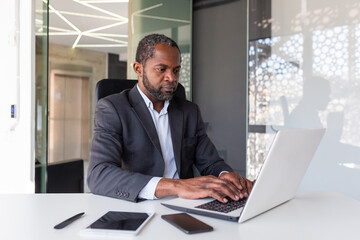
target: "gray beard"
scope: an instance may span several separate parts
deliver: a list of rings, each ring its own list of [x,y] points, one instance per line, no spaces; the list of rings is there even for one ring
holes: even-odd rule
[[[173,97],[175,95],[175,91],[170,95],[165,95],[161,92],[161,88],[159,89],[154,88],[150,83],[146,75],[145,71],[144,70],[143,77],[143,84],[148,93],[152,96],[158,100],[163,101],[168,100],[170,101]],[[176,86],[174,83],[174,88],[176,88]]]

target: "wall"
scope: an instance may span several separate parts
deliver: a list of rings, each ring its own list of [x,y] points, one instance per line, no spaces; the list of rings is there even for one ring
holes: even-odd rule
[[[82,49],[73,49],[69,47],[51,43],[49,45],[49,82],[54,73],[64,73],[72,76],[85,77],[89,78],[89,98],[90,106],[88,110],[89,114],[88,141],[83,143],[89,145],[83,149],[90,149],[92,137],[93,121],[94,110],[95,110],[94,100],[96,83],[102,79],[107,78],[108,63],[107,60],[107,54],[105,53]],[[87,173],[88,159],[84,159],[84,179],[86,179]],[[85,192],[89,192],[87,185],[86,180],[84,188]],[[51,111],[50,106],[48,111]]]
[[[50,78],[53,71],[61,71],[71,73],[75,75],[81,75],[86,76],[90,78],[90,115],[91,119],[90,124],[90,129],[92,129],[92,123],[93,125],[92,117],[94,113],[95,106],[94,105],[94,97],[95,87],[97,82],[102,79],[107,78],[107,54],[105,53],[81,49],[73,49],[70,47],[49,43],[49,76]],[[92,136],[92,130],[89,135]],[[92,140],[90,136],[89,143]]]
[[[0,183],[0,193],[29,193],[34,192],[34,140],[34,120],[33,116],[34,110],[34,65],[32,60],[34,55],[34,47],[33,12],[34,10],[33,1],[23,0],[4,0],[0,9],[0,26],[2,30],[0,34],[0,50],[2,54],[0,65],[2,76],[1,84],[3,90],[0,96],[0,150],[1,154]],[[10,106],[15,104],[15,118],[10,118]]]
[[[52,70],[80,71],[84,71],[87,72],[89,68],[91,69],[92,79],[93,77],[92,86],[92,93],[94,93],[95,88],[97,81],[107,77],[107,54],[105,53],[87,50],[81,49],[73,49],[70,47],[49,43],[49,51],[50,75]],[[74,67],[69,68],[70,64]],[[51,36],[50,39],[51,42]]]
[[[245,174],[246,169],[246,152],[247,120],[246,116],[247,108],[247,9],[247,1],[237,1],[230,3],[194,11],[193,22],[193,102],[198,104],[202,112],[203,120],[209,123],[208,134],[220,153],[231,166],[242,174]]]

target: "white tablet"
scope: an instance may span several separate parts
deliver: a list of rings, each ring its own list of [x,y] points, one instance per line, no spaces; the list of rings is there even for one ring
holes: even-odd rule
[[[100,218],[94,222],[85,229],[81,230],[80,234],[82,235],[98,237],[109,237],[113,236],[115,237],[121,235],[126,235],[130,236],[138,234],[140,231],[151,218],[155,213],[135,212],[110,211],[104,215]]]

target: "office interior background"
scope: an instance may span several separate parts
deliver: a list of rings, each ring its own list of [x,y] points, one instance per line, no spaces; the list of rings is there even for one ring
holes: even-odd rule
[[[182,67],[180,81],[185,87],[188,99],[198,104],[208,128],[207,132],[223,158],[237,171],[251,179],[255,179],[265,159],[267,151],[276,132],[281,129],[298,128],[327,128],[326,134],[300,186],[300,191],[336,191],[360,200],[360,61],[360,3],[355,0],[336,1],[332,0],[217,0],[117,0],[6,0],[1,3],[1,53],[2,93],[0,97],[0,149],[1,155],[0,180],[0,193],[33,193],[37,183],[39,192],[47,192],[48,166],[78,159],[83,161],[85,179],[92,135],[92,124],[95,105],[94,92],[97,81],[105,78],[136,79],[132,69],[137,42],[148,33],[162,33],[178,41],[182,54]],[[36,183],[36,168],[40,177]],[[84,191],[88,191],[85,180]]]

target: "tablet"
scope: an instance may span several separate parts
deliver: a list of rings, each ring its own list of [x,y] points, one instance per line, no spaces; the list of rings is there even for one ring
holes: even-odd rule
[[[129,236],[138,234],[140,231],[151,218],[155,213],[135,212],[110,211],[104,215],[91,224],[85,229],[81,230],[81,235],[94,236],[99,237],[97,236],[102,236],[106,237],[124,235],[129,235]]]

